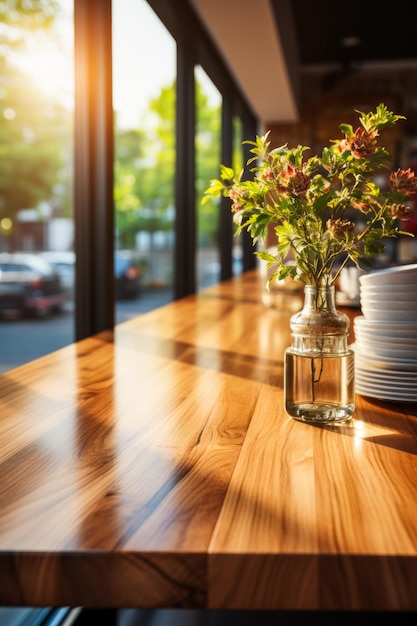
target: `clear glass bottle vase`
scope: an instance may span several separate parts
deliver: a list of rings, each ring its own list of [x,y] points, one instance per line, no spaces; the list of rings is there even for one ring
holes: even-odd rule
[[[343,422],[351,418],[355,408],[354,353],[348,346],[348,334],[350,321],[347,315],[335,309],[335,287],[331,285],[320,286],[306,285],[304,289],[305,298],[303,310],[292,316],[290,323],[292,334],[292,344],[285,352],[285,372],[284,376],[285,410],[294,419],[311,423],[326,423]]]

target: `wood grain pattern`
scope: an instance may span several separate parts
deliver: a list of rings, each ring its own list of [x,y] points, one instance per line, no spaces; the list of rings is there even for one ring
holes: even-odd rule
[[[382,402],[358,396],[355,417],[347,425],[314,427],[291,420],[283,409],[283,356],[289,341],[289,320],[295,305],[290,298],[280,310],[264,308],[261,301],[262,284],[253,272],[120,324],[114,331],[94,336],[0,376],[0,605],[119,607],[417,610],[414,582],[417,571],[417,406]]]

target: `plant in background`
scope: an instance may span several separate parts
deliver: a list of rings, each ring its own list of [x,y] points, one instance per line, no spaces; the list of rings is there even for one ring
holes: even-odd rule
[[[269,280],[291,278],[313,285],[332,285],[349,259],[358,267],[366,267],[370,259],[385,250],[384,239],[411,234],[400,230],[398,222],[411,218],[410,196],[417,191],[417,176],[409,169],[390,170],[392,157],[384,147],[378,145],[379,131],[392,126],[403,117],[390,112],[381,102],[373,113],[358,112],[361,126],[355,130],[350,124],[341,124],[342,139],[330,141],[330,146],[324,148],[321,155],[305,159],[306,146],[270,148],[269,131],[263,136],[243,143],[250,145],[253,156],[247,162],[247,166],[254,165],[250,170],[254,175],[252,180],[242,180],[244,169],[238,176],[231,167],[220,165],[220,180],[211,180],[203,198],[203,203],[223,195],[232,201],[231,209],[238,227],[236,235],[246,228],[255,242],[265,239],[270,225],[274,226],[277,239],[276,255],[259,249],[256,254],[275,270]],[[389,169],[386,173],[387,186],[382,188],[375,183],[376,175]]]

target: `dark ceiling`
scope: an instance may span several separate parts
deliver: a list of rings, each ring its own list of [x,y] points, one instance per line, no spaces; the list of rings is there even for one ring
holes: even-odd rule
[[[293,0],[289,3],[297,36],[299,60],[302,66],[325,64],[359,64],[375,62],[406,61],[417,60],[417,2],[408,0],[389,4],[367,0],[353,0],[343,3],[333,0]],[[283,0],[272,0],[276,5]],[[354,42],[358,45],[345,45]]]

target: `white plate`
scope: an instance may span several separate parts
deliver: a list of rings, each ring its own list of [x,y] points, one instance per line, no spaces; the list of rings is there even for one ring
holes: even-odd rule
[[[365,369],[361,367],[360,363],[355,363],[355,379],[357,382],[379,384],[384,387],[389,387],[393,388],[399,386],[415,390],[417,393],[417,371],[406,372],[399,370],[382,369],[368,365]]]
[[[417,388],[414,382],[410,382],[407,384],[399,385],[393,380],[388,381],[382,380],[374,380],[364,379],[358,376],[355,380],[355,387],[365,387],[369,389],[377,390],[382,392],[386,391],[390,393],[394,393],[398,395],[405,395],[412,396],[417,398]]]
[[[417,332],[408,331],[400,332],[400,331],[389,333],[385,333],[382,331],[377,329],[373,330],[363,329],[356,327],[354,329],[355,333],[355,337],[360,337],[365,339],[382,343],[386,342],[395,344],[408,342],[412,345],[417,345]]]
[[[385,357],[390,358],[413,359],[417,359],[417,352],[416,348],[406,349],[396,348],[376,347],[366,343],[358,339],[356,343],[357,348],[361,353],[373,358]]]
[[[357,336],[356,339],[356,350],[364,355],[374,356],[377,355],[396,358],[417,358],[417,344],[410,346],[403,343],[395,345],[396,344],[386,344],[378,343],[378,344],[367,342],[367,340]],[[383,352],[387,352],[388,353],[384,355]],[[393,352],[390,355],[388,352]]]
[[[359,334],[367,338],[372,341],[377,341],[397,343],[397,339],[406,340],[417,341],[417,328],[415,329],[403,328],[403,324],[398,323],[391,331],[377,322],[373,326],[369,326],[362,324],[353,324],[355,335]]]
[[[391,393],[402,394],[400,395],[408,394],[408,396],[417,396],[417,388],[415,382],[411,382],[407,384],[399,385],[392,381],[383,381],[375,380],[363,379],[359,377],[355,381],[355,387],[359,386],[381,391],[388,391]]]
[[[369,369],[371,368],[362,369],[358,363],[356,363],[355,374],[356,379],[365,382],[380,383],[387,385],[404,386],[415,389],[417,394],[417,372],[410,371],[405,373],[396,371],[390,371],[378,369]]]
[[[392,294],[388,297],[365,294],[362,293],[360,296],[360,300],[361,304],[365,304],[378,307],[379,306],[388,307],[392,309],[399,308],[406,308],[414,306],[415,308],[417,301],[417,291],[416,293],[402,294]]]
[[[417,381],[417,369],[405,370],[398,369],[397,367],[391,367],[389,363],[384,363],[388,358],[380,358],[376,359],[371,357],[366,357],[358,350],[354,348],[355,356],[355,369],[369,374],[370,375],[377,375],[378,377],[393,376],[401,380],[403,376]],[[379,367],[381,362],[388,366],[383,368]]]
[[[394,294],[402,294],[406,296],[410,293],[414,294],[417,290],[417,279],[414,283],[414,281],[410,284],[405,284],[397,283],[386,285],[387,284],[375,285],[360,285],[360,293],[362,294],[380,296],[382,297],[384,295],[388,297]]]
[[[398,320],[413,322],[417,320],[417,313],[414,308],[404,309],[390,309],[384,306],[377,308],[369,307],[362,304],[361,309],[364,317],[369,320],[376,321],[384,321],[395,322]]]
[[[372,347],[384,347],[390,349],[394,349],[399,346],[402,349],[417,350],[417,336],[413,337],[407,336],[393,337],[393,338],[382,335],[368,333],[364,330],[357,329],[356,327],[355,332],[356,343],[360,343],[362,345],[369,345]]]
[[[359,376],[355,377],[355,386],[359,385],[364,386],[375,389],[384,390],[395,393],[403,394],[407,393],[410,395],[417,395],[417,385],[415,380],[413,381],[411,380],[407,382],[400,385],[392,377],[388,380],[378,379],[365,379]]]
[[[395,322],[380,320],[380,321],[368,319],[365,315],[361,315],[354,318],[354,325],[358,328],[362,328],[368,330],[378,330],[383,333],[389,333],[392,329],[393,331],[397,330],[401,332],[406,331],[412,331],[417,332],[417,321],[412,322],[401,320],[395,320]]]
[[[412,397],[417,399],[417,391],[416,387],[410,384],[408,387],[403,387],[401,388],[395,385],[390,385],[386,383],[378,382],[357,381],[356,382],[356,387],[360,386],[360,387],[382,392],[386,391],[390,393],[402,396]]]
[[[375,300],[378,302],[396,302],[399,300],[409,302],[409,301],[414,302],[417,298],[417,283],[416,286],[411,289],[407,289],[407,291],[403,291],[402,289],[397,289],[390,287],[383,290],[385,291],[377,291],[374,289],[360,289],[359,295],[361,300]],[[396,287],[402,287],[405,285],[396,285]]]
[[[351,346],[355,353],[355,360],[359,367],[366,369],[370,368],[399,371],[417,371],[417,358],[398,358],[379,356],[374,357],[368,354],[364,354],[355,345]]]
[[[403,349],[414,349],[417,345],[417,336],[414,337],[407,335],[396,337],[387,336],[383,334],[369,333],[367,330],[356,327],[355,330],[355,334],[356,340],[361,339],[361,342],[365,342],[377,347],[386,347],[391,349],[399,346]]]
[[[359,280],[361,285],[379,285],[383,284],[388,285],[394,285],[399,283],[404,284],[408,283],[412,284],[417,282],[417,264],[413,264],[409,265],[405,265],[388,268],[383,270],[379,270],[360,276]]]
[[[359,367],[356,367],[355,372],[355,382],[368,386],[377,386],[381,388],[388,388],[393,391],[402,393],[409,390],[412,394],[417,394],[417,372],[407,372],[407,374],[402,373],[402,376],[398,376],[398,372],[387,372],[382,370],[376,371],[364,370]]]
[[[357,384],[355,389],[357,394],[378,399],[387,400],[397,401],[411,403],[417,403],[417,394],[413,395],[407,392],[403,393],[397,393],[390,390],[364,386],[359,384]]]
[[[361,301],[361,314],[368,319],[380,319],[382,318],[369,317],[369,312],[373,315],[389,315],[393,317],[397,315],[407,315],[411,317],[408,321],[417,321],[417,299],[416,302],[398,302],[398,307],[392,306],[388,303],[380,303]]]
[[[370,333],[375,333],[392,338],[396,336],[408,336],[413,337],[417,336],[417,321],[413,322],[405,320],[392,322],[381,320],[369,320],[362,315],[354,317],[354,326],[362,329]]]
[[[407,365],[413,362],[417,365],[417,353],[411,356],[407,357],[378,357],[377,362],[381,361],[389,363],[397,364],[402,362]],[[354,343],[350,347],[354,350],[358,357],[367,360],[373,360],[371,356],[363,352],[358,344]]]

